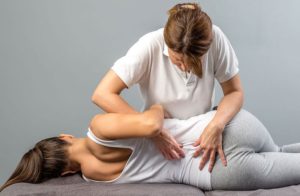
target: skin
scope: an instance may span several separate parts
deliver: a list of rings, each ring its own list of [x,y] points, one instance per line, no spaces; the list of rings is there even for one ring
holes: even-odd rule
[[[105,76],[102,79],[96,88],[92,97],[92,101],[98,106],[108,113],[138,114],[139,113],[124,100],[120,95],[121,91],[126,88],[128,88],[124,82],[117,76],[113,70],[109,70]],[[167,130],[162,132],[154,137],[152,139],[160,150],[166,159],[176,159],[184,157],[184,152],[181,148],[181,144],[177,143],[175,139],[170,135],[168,134]],[[164,111],[165,118],[171,117]]]
[[[60,134],[59,138],[66,141],[70,144],[67,148],[69,163],[70,161],[70,167],[64,171],[61,175],[65,175],[71,173],[75,173],[80,171],[87,177],[94,180],[105,181],[112,180],[118,177],[123,170],[132,152],[132,149],[107,147],[96,143],[87,137],[83,138],[77,138],[68,134]],[[135,137],[153,137],[161,132],[164,117],[163,108],[159,105],[153,105],[150,109],[142,113],[136,114],[100,114],[95,116],[90,123],[90,128],[95,136],[101,139],[123,139]]]
[[[209,171],[212,172],[216,157],[216,153],[218,153],[224,166],[226,166],[227,162],[222,147],[222,133],[226,124],[234,117],[241,108],[243,103],[243,90],[239,75],[238,73],[234,77],[227,81],[220,84],[224,95],[219,104],[218,109],[214,117],[204,130],[200,137],[195,140],[194,146],[198,146],[194,154],[195,158],[203,152],[203,156],[200,162],[199,168],[202,170],[205,164],[209,161]],[[137,113],[120,95],[123,89],[128,88],[124,82],[110,69],[97,86],[92,97],[92,101],[106,112],[113,113],[123,113],[132,114]],[[167,159],[177,159],[181,157],[183,152],[180,145],[176,141],[175,139],[165,139],[165,137],[173,137],[162,134],[160,134],[152,139],[156,142],[156,145]],[[190,69],[183,61],[183,55],[175,52],[169,49],[169,58],[173,64],[183,71],[189,71]],[[164,143],[164,141],[168,141],[168,143]]]

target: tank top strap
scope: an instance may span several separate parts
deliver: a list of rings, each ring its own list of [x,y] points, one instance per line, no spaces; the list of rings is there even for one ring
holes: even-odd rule
[[[141,139],[137,138],[121,139],[110,140],[108,139],[101,139],[96,136],[95,135],[91,130],[92,129],[88,128],[87,136],[93,141],[98,144],[109,147],[115,147],[122,148],[127,147],[132,149],[133,148],[134,148]]]

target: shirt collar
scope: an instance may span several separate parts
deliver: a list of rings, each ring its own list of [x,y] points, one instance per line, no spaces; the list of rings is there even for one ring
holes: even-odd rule
[[[163,54],[167,56],[169,56],[168,49],[168,47],[164,41],[163,52]]]

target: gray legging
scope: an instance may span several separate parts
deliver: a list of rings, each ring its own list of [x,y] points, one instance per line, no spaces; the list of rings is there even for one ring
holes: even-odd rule
[[[227,167],[224,167],[218,155],[211,176],[211,184],[213,189],[232,190],[247,190],[263,188],[267,189],[280,187],[297,184],[300,184],[300,143],[287,145],[280,147],[275,144],[270,134],[261,122],[254,116],[245,110],[241,110],[224,129],[223,136],[223,148],[227,161]]]

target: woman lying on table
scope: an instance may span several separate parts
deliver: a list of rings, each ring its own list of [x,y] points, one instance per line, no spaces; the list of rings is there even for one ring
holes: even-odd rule
[[[14,172],[5,184],[1,187],[0,192],[6,187],[19,182],[39,183],[51,178],[73,173],[81,172],[83,178],[87,181],[93,181],[116,184],[123,183],[181,183],[196,186],[206,191],[219,189],[228,190],[247,190],[263,188],[274,188],[296,184],[300,184],[300,143],[280,147],[276,145],[264,125],[254,116],[245,110],[241,110],[226,126],[222,134],[222,148],[227,158],[227,167],[223,166],[217,154],[214,169],[209,173],[209,163],[205,164],[204,168],[199,168],[199,161],[202,155],[199,147],[195,147],[196,140],[199,135],[214,116],[217,111],[211,111],[207,113],[184,120],[172,119],[164,119],[164,111],[161,105],[152,105],[146,112],[135,114],[122,114],[112,113],[96,115],[91,121],[86,138],[76,138],[70,135],[62,134],[58,137],[45,139],[37,143],[34,148],[30,150],[25,154]],[[183,150],[178,152],[181,156],[176,159],[166,159],[154,144],[151,138],[164,132],[173,135]]]

